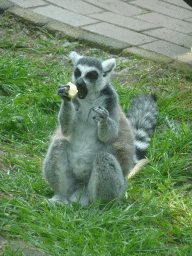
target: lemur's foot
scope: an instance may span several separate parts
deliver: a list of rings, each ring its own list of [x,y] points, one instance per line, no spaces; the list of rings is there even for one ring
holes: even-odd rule
[[[56,205],[64,205],[69,203],[67,199],[65,197],[57,196],[59,195],[55,195],[50,199],[48,199],[49,202]]]

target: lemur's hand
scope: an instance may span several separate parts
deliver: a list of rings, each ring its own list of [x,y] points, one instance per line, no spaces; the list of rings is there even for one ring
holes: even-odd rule
[[[106,120],[109,116],[109,114],[108,110],[107,110],[103,107],[99,107],[94,109],[93,108],[94,113],[93,118],[95,121],[96,122],[102,121]]]
[[[68,85],[59,85],[59,87],[57,91],[58,96],[62,98],[62,99],[66,99],[70,100],[68,97],[69,93],[68,92],[70,88],[70,86]]]

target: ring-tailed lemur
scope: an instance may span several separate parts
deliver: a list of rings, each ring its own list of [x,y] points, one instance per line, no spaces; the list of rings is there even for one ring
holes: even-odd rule
[[[63,204],[71,201],[78,202],[83,205],[87,205],[99,199],[103,199],[109,201],[122,196],[127,186],[127,181],[126,177],[136,162],[142,158],[150,142],[150,137],[154,130],[157,120],[158,110],[153,97],[146,95],[138,96],[133,100],[133,104],[128,115],[130,122],[121,109],[116,91],[112,86],[110,82],[110,76],[112,71],[116,65],[115,59],[111,59],[104,61],[94,57],[85,57],[81,56],[75,52],[71,52],[70,57],[74,65],[73,80],[77,87],[78,91],[78,97],[72,100],[66,97],[67,85],[60,85],[57,93],[62,98],[62,102],[59,114],[59,127],[54,135],[46,157],[44,161],[43,172],[45,177],[52,187],[55,193],[53,197],[50,201]]]

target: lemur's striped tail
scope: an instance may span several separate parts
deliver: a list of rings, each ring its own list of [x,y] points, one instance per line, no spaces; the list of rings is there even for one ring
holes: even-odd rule
[[[155,95],[142,95],[135,97],[133,100],[133,104],[130,109],[127,116],[131,124],[133,130],[134,138],[135,151],[134,160],[135,165],[139,160],[143,159],[149,146],[151,138],[151,135],[153,135],[157,121],[158,114],[158,110],[156,102],[155,103],[156,99]]]

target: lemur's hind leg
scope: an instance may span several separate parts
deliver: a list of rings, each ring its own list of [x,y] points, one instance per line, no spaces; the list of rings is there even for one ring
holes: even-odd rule
[[[62,138],[56,138],[58,139],[54,139],[50,146],[43,164],[43,172],[44,176],[49,183],[52,187],[54,192],[54,196],[49,201],[53,203],[66,204],[68,203],[68,197],[74,192],[70,189],[75,187],[75,179],[71,174],[70,169],[69,171],[67,152],[69,143],[66,139]]]
[[[127,182],[123,175],[123,173],[119,163],[115,157],[111,154],[107,153],[100,153],[95,159],[93,165],[93,169],[88,185],[88,189],[87,187],[90,203],[94,202],[100,199],[104,200],[108,202],[114,199],[122,196],[124,191],[125,191],[127,184]]]

